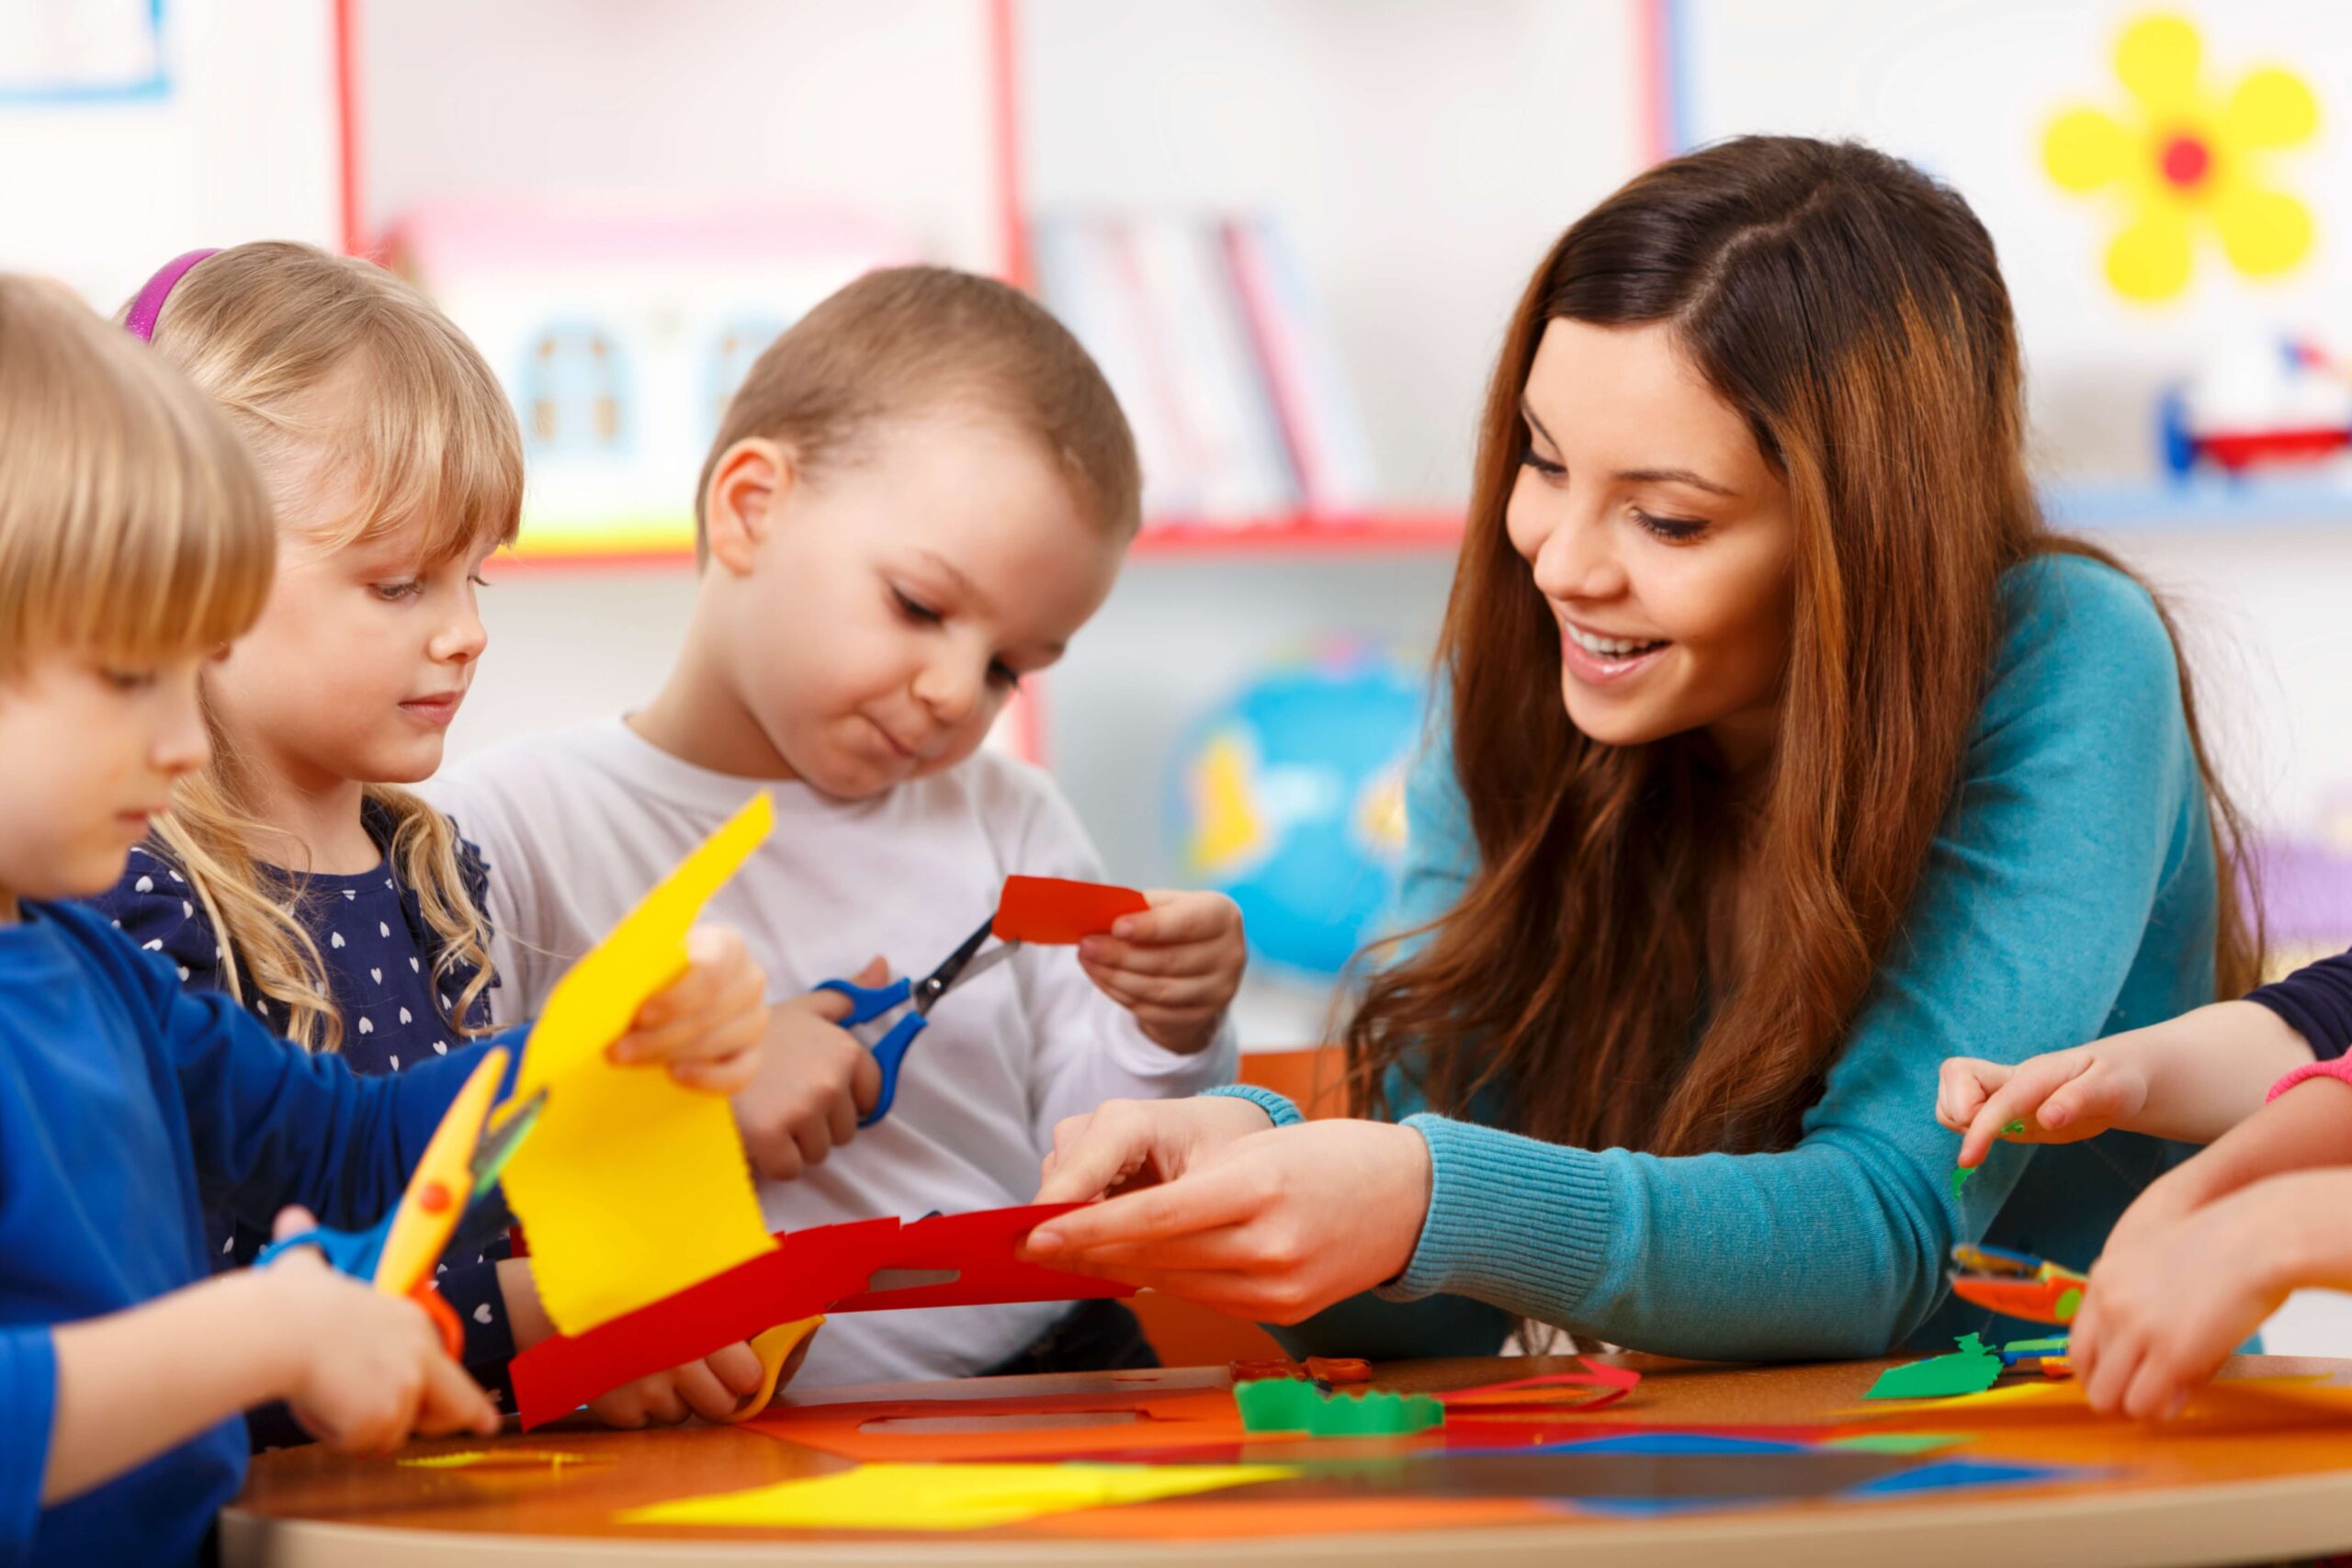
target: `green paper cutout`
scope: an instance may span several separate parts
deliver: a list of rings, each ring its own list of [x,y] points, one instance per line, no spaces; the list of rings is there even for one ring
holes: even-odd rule
[[[1310,1382],[1295,1380],[1257,1380],[1238,1384],[1233,1392],[1246,1431],[1252,1433],[1301,1432],[1318,1437],[1408,1435],[1442,1427],[1445,1418],[1442,1405],[1433,1397],[1370,1391],[1358,1394],[1324,1394]]]
[[[1952,1197],[1957,1201],[1962,1195],[1962,1190],[1970,1179],[1979,1168],[1955,1167],[1951,1179],[1951,1190]],[[2024,1119],[2016,1119],[1999,1130],[2004,1136],[2023,1134],[2027,1130]]]
[[[1949,1397],[1983,1392],[1996,1382],[2003,1369],[1999,1356],[1984,1345],[1978,1335],[1972,1333],[1956,1339],[1957,1352],[1888,1369],[1864,1395],[1864,1399],[1918,1399]]]
[[[1931,1451],[1961,1444],[1968,1440],[1965,1435],[1928,1433],[1872,1433],[1828,1439],[1825,1447],[1883,1454],[1906,1455]]]

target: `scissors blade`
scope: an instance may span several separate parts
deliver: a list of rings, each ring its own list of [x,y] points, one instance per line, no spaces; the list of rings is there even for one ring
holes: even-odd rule
[[[474,1194],[479,1196],[496,1183],[505,1165],[535,1125],[547,1102],[548,1089],[543,1086],[518,1106],[501,1114],[493,1112],[494,1126],[483,1134],[470,1163]]]
[[[913,987],[910,997],[917,1012],[927,1016],[931,1007],[963,977],[982,972],[1001,960],[1001,950],[980,958],[975,958],[992,933],[994,919],[993,914],[928,976]]]

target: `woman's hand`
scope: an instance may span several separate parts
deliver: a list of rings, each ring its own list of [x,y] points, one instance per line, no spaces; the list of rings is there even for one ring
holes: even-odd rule
[[[1190,1157],[1173,1179],[1057,1217],[1032,1232],[1023,1254],[1041,1263],[1147,1287],[1260,1321],[1288,1325],[1398,1276],[1410,1262],[1429,1206],[1432,1168],[1427,1146],[1418,1132],[1384,1122],[1349,1120],[1303,1123],[1240,1137]]]
[[[1088,1113],[1065,1119],[1055,1128],[1055,1145],[1043,1163],[1037,1203],[1082,1202],[1174,1179],[1211,1153],[1248,1136],[1272,1129],[1272,1117],[1253,1101],[1227,1096],[1208,1095],[1175,1100],[1112,1100]]]

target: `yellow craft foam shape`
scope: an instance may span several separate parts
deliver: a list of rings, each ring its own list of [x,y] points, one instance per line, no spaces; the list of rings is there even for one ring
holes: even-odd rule
[[[1300,1472],[1294,1467],[1272,1465],[1175,1465],[1007,1463],[934,1464],[879,1463],[737,1492],[687,1498],[622,1512],[617,1522],[844,1530],[946,1531],[983,1529],[1080,1509],[1146,1501],[1290,1478]]]

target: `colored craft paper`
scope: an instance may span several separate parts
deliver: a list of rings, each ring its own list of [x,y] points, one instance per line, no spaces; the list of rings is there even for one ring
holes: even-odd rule
[[[1924,1432],[1894,1432],[1853,1435],[1828,1439],[1825,1446],[1879,1453],[1907,1454],[1928,1452],[1960,1444],[1967,1440],[1963,1435]]]
[[[1959,1337],[1956,1352],[1886,1370],[1865,1394],[1864,1399],[1945,1398],[1977,1393],[1991,1388],[2004,1369],[1999,1356],[1984,1346],[1978,1336],[1971,1334]]]
[[[387,1233],[372,1280],[382,1293],[406,1297],[430,1278],[473,1193],[472,1158],[486,1119],[503,1079],[509,1056],[503,1046],[488,1049],[451,1102],[420,1157]]]
[[[504,1193],[528,1235],[537,1295],[564,1335],[578,1335],[773,1250],[727,1099],[687,1089],[660,1066],[617,1066],[604,1055],[644,1002],[686,969],[686,934],[708,899],[765,838],[773,820],[773,806],[762,793],[691,854],[558,982],[530,1034],[514,1093],[518,1102],[544,1086],[549,1094],[537,1123],[503,1172]]]
[[[1007,879],[992,928],[999,939],[1040,944],[1074,944],[1089,935],[1106,933],[1120,916],[1148,911],[1149,903],[1141,893],[1127,888],[1061,879],[1013,875]]]
[[[468,1450],[401,1458],[395,1461],[401,1467],[436,1470],[483,1469],[511,1470],[549,1468],[560,1469],[566,1465],[607,1464],[616,1462],[609,1457],[593,1458],[576,1453],[526,1448],[503,1448],[486,1450]]]
[[[1639,1371],[1579,1357],[1586,1371],[1554,1374],[1479,1386],[1437,1396],[1448,1410],[1468,1409],[1483,1416],[1517,1408],[1593,1410],[1621,1400],[1641,1382]]]
[[[1019,1261],[1012,1249],[1037,1224],[1076,1205],[1031,1206],[903,1223],[892,1217],[779,1233],[773,1249],[710,1279],[582,1333],[553,1336],[517,1356],[510,1369],[526,1430],[563,1416],[620,1384],[752,1338],[782,1322],[827,1314],[906,1307],[1117,1298],[1133,1295],[1134,1287]],[[956,1273],[955,1281],[894,1291],[867,1289],[873,1275],[899,1270]]]
[[[741,1491],[673,1501],[619,1514],[618,1522],[849,1530],[956,1531],[1016,1523],[1046,1515],[1183,1495],[1289,1478],[1295,1470],[1270,1465],[1163,1466],[999,1464],[884,1464]]]
[[[759,1386],[729,1415],[721,1418],[722,1422],[739,1422],[763,1412],[774,1399],[779,1382],[785,1378],[786,1368],[796,1368],[807,1346],[826,1319],[820,1314],[786,1323],[752,1337],[747,1344],[760,1360],[762,1375]]]
[[[1369,1391],[1359,1394],[1325,1394],[1310,1382],[1288,1380],[1262,1380],[1242,1383],[1233,1391],[1244,1428],[1250,1433],[1303,1432],[1316,1437],[1408,1435],[1443,1426],[1446,1409],[1433,1397]]]

